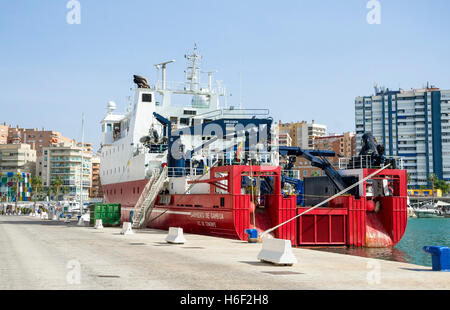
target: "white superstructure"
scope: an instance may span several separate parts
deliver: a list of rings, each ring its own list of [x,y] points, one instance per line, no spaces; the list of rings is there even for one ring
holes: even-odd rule
[[[167,152],[150,152],[142,145],[141,138],[156,131],[158,137],[163,137],[163,127],[153,116],[154,111],[170,120],[173,129],[195,125],[220,118],[241,118],[256,115],[268,115],[268,110],[254,110],[249,114],[248,110],[237,109],[228,106],[226,88],[220,83],[214,83],[212,77],[213,72],[203,72],[199,69],[202,58],[197,52],[197,46],[195,46],[193,54],[185,56],[188,63],[186,71],[186,81],[178,83],[166,81],[166,75],[167,65],[175,61],[169,61],[154,65],[161,74],[161,80],[150,86],[145,78],[135,76],[135,82],[138,86],[134,91],[134,104],[128,108],[127,113],[121,114],[116,112],[117,107],[114,102],[108,103],[106,117],[101,121],[102,131],[101,160],[102,164],[100,174],[103,185],[137,181],[149,178],[154,168],[160,167],[167,157]],[[174,94],[186,96],[188,104],[181,106],[172,104],[172,98]],[[200,78],[202,73],[207,75],[209,81],[203,85]]]

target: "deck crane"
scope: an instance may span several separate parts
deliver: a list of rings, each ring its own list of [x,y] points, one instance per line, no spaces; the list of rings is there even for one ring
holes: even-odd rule
[[[341,191],[348,187],[348,184],[340,174],[331,164],[325,157],[334,157],[336,153],[332,151],[320,150],[304,150],[299,147],[279,147],[279,151],[280,155],[289,157],[289,162],[288,166],[291,170],[296,158],[292,156],[302,156],[309,161],[310,161],[312,166],[322,169],[339,191]]]

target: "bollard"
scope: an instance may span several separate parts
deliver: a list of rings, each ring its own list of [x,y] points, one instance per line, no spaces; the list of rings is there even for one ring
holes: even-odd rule
[[[177,228],[171,227],[170,226],[168,235],[166,238],[166,242],[173,244],[184,244],[186,241],[183,235],[183,229],[181,228]]]
[[[450,248],[442,246],[424,246],[423,250],[427,253],[431,254],[432,258],[432,270],[435,271],[441,271],[450,272]]]
[[[77,218],[79,219],[77,225],[80,226],[89,226],[90,220],[90,215],[88,214],[84,214],[86,215],[80,216]]]
[[[295,263],[297,263],[297,259],[292,252],[291,242],[290,240],[274,239],[270,239],[266,237],[263,241],[262,249],[258,255],[258,259],[263,262],[268,262],[277,265],[284,265],[291,266]]]
[[[96,219],[95,226],[94,228],[100,230],[102,230],[104,228],[102,224],[102,219]]]
[[[248,236],[248,242],[251,243],[257,243],[258,241],[258,233],[256,229],[246,229],[245,232]]]
[[[134,233],[132,229],[132,226],[130,222],[124,222],[123,225],[122,229],[120,233],[120,234],[125,235],[129,235]]]

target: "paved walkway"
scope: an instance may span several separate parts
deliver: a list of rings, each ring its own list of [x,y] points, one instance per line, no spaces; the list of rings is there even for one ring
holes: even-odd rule
[[[257,257],[262,244],[249,244],[239,241],[195,235],[185,235],[188,242],[184,245],[169,245],[164,242],[167,232],[154,230],[139,231],[133,235],[121,236],[119,228],[106,228],[101,232],[92,228],[76,226],[75,222],[68,224],[25,216],[0,216],[0,289],[158,289],[203,290],[216,289],[257,290],[261,289],[280,290],[339,289],[450,289],[450,273],[431,272],[430,268],[409,264],[303,249],[293,249],[299,263],[291,267],[279,267],[259,262]]]

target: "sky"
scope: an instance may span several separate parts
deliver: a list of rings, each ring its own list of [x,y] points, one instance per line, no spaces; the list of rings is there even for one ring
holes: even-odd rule
[[[215,78],[223,81],[231,95],[228,103],[238,106],[241,100],[244,108],[268,108],[274,120],[286,122],[305,120],[327,125],[328,132],[337,133],[354,130],[354,101],[357,96],[373,94],[373,83],[392,89],[420,88],[428,82],[443,89],[450,89],[450,0],[380,0],[380,24],[368,24],[367,17],[372,8],[367,8],[368,0],[281,0],[277,1],[255,0],[163,0],[78,0],[81,5],[81,24],[67,24],[68,0],[0,0],[0,122],[28,128],[44,128],[59,131],[65,136],[81,140],[81,114],[85,113],[85,141],[98,146],[100,142],[100,122],[105,115],[107,101],[116,101],[119,111],[125,111],[134,73],[146,76],[151,84],[157,79],[153,64],[173,59],[178,61],[168,66],[168,80],[183,81],[185,65],[184,55],[192,50],[195,41],[204,57],[203,71],[219,70]]]

